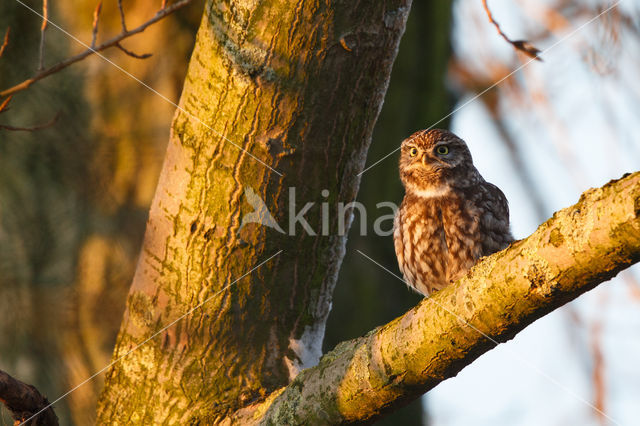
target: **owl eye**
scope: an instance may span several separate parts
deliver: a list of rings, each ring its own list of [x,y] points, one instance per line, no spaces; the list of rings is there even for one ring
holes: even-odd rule
[[[412,157],[415,157],[418,153],[418,149],[415,147],[411,147],[409,151],[409,155]]]
[[[446,155],[449,153],[449,149],[448,146],[444,145],[441,145],[436,148],[436,153],[439,155]]]

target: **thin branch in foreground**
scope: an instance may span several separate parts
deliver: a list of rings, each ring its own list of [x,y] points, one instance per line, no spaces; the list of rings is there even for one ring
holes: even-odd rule
[[[45,40],[45,33],[48,26],[48,15],[49,17],[48,8],[48,0],[43,0],[43,10],[42,19],[40,44],[39,53],[39,58],[38,71],[42,71],[44,68],[44,62]]]
[[[59,118],[59,113],[54,116],[55,117],[47,123],[37,125],[30,127],[23,127],[0,124],[0,130],[17,131],[24,131],[31,132],[44,129],[50,127],[56,123]]]
[[[95,48],[96,42],[97,41],[98,29],[99,19],[101,11],[102,5],[102,1],[100,1],[97,5],[95,10],[94,11],[93,15],[92,30],[92,38],[91,45],[90,45],[92,49]]]
[[[498,22],[494,19],[492,14],[488,6],[487,0],[482,0],[483,5],[490,22],[493,24],[502,38],[509,43],[517,50],[522,52],[529,57],[530,57],[539,61],[543,61],[538,55],[541,51],[534,46],[526,40],[511,40],[502,30]]]
[[[152,54],[150,53],[142,54],[140,55],[125,48],[119,43],[118,42],[115,46],[129,56],[130,56],[137,59],[146,59],[152,56]]]
[[[11,413],[12,418],[15,420],[15,424],[21,424],[43,408],[49,406],[49,401],[33,386],[22,382],[14,378],[5,372],[0,370],[0,400]],[[29,423],[31,425],[54,426],[58,426],[58,419],[52,407],[49,407]]]
[[[0,56],[1,58],[8,44],[9,40],[10,31],[10,27],[8,27],[5,33],[5,34],[2,45],[0,47]]]
[[[0,105],[0,113],[4,112],[8,110],[8,105],[12,98],[12,96],[8,96]]]
[[[125,20],[125,16],[122,5],[122,0],[118,0],[117,5],[118,3],[118,8],[120,17],[122,32],[127,32]]]
[[[146,28],[191,3],[193,0],[182,0],[166,8],[160,10],[149,20],[134,29],[121,33],[109,40],[93,48],[88,45],[81,42],[87,49],[79,54],[73,56],[37,73],[36,75],[0,92],[0,98],[25,90],[38,81],[50,75],[54,74],[71,65],[82,60],[91,55],[109,48],[114,47],[123,40],[136,34],[143,32]],[[62,29],[53,23],[51,24],[62,30]]]

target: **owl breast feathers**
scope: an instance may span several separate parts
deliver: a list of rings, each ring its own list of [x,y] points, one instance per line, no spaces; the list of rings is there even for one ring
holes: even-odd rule
[[[399,169],[402,182],[405,188],[405,196],[395,218],[394,227],[394,243],[400,269],[408,285],[420,293],[427,295],[448,285],[466,273],[480,257],[489,255],[508,246],[513,240],[509,227],[509,212],[506,198],[499,188],[483,179],[473,164],[471,154],[465,142],[452,133],[444,130],[417,131],[402,143]]]

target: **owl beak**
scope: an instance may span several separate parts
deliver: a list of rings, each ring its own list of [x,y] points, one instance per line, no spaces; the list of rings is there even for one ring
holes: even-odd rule
[[[430,167],[435,161],[436,159],[433,158],[426,153],[422,155],[422,163],[426,166]]]
[[[429,168],[432,168],[445,164],[440,158],[431,156],[426,153],[424,153],[422,157],[422,161],[423,165]]]

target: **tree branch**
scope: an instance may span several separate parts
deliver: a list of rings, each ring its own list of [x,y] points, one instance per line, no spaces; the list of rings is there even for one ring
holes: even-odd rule
[[[121,24],[122,32],[126,32],[127,30],[125,20],[125,16],[122,5],[122,0],[118,0],[118,9],[119,11]]]
[[[32,77],[22,82],[0,92],[0,99],[26,89],[36,82],[50,75],[54,74],[71,65],[82,60],[91,55],[111,47],[118,46],[121,41],[131,36],[142,32],[151,25],[189,4],[193,0],[182,0],[170,6],[160,9],[155,16],[139,26],[131,30],[125,30],[113,38],[95,47],[91,46],[79,54],[62,61],[46,69],[41,70]],[[94,13],[94,32],[97,25],[97,18]],[[92,35],[93,41],[96,35]]]
[[[102,5],[102,1],[100,1],[97,5],[94,11],[93,17],[92,28],[92,39],[90,47],[95,50],[96,41],[97,43],[98,28],[100,16]]]
[[[152,56],[153,55],[149,53],[143,54],[138,54],[123,47],[120,43],[116,43],[115,47],[116,47],[129,56],[130,56],[137,59],[146,59]]]
[[[496,29],[498,33],[504,40],[510,44],[517,50],[522,52],[528,56],[539,61],[543,61],[538,55],[541,51],[534,46],[526,40],[513,40],[508,37],[502,30],[498,22],[494,18],[490,10],[488,5],[487,0],[482,0],[483,6],[489,20],[491,24],[493,24]]]
[[[44,129],[52,126],[56,123],[59,118],[59,112],[50,120],[48,122],[28,127],[20,126],[14,126],[0,123],[0,130],[15,131],[21,131],[32,132]],[[0,106],[0,113],[3,110]],[[8,97],[7,100],[11,100]]]
[[[342,343],[322,358],[317,366],[303,371],[288,386],[273,393],[264,401],[237,411],[228,422],[276,424],[298,424],[370,422],[420,396],[447,378],[452,377],[482,354],[495,347],[498,342],[505,342],[534,321],[614,276],[619,272],[640,260],[640,171],[584,193],[577,204],[556,213],[530,236],[483,260],[458,282],[426,299],[406,314],[358,339]]]
[[[40,394],[34,386],[26,384],[14,378],[3,371],[0,371],[0,400],[7,408],[11,413],[16,425],[20,424],[34,415],[50,404],[47,398]],[[46,426],[54,426],[58,425],[58,420],[51,406],[35,418],[29,424],[35,426],[39,425]]]
[[[5,33],[5,36],[4,36],[2,45],[0,45],[0,56],[1,58],[8,44],[9,40],[10,31],[10,27],[8,27]]]

